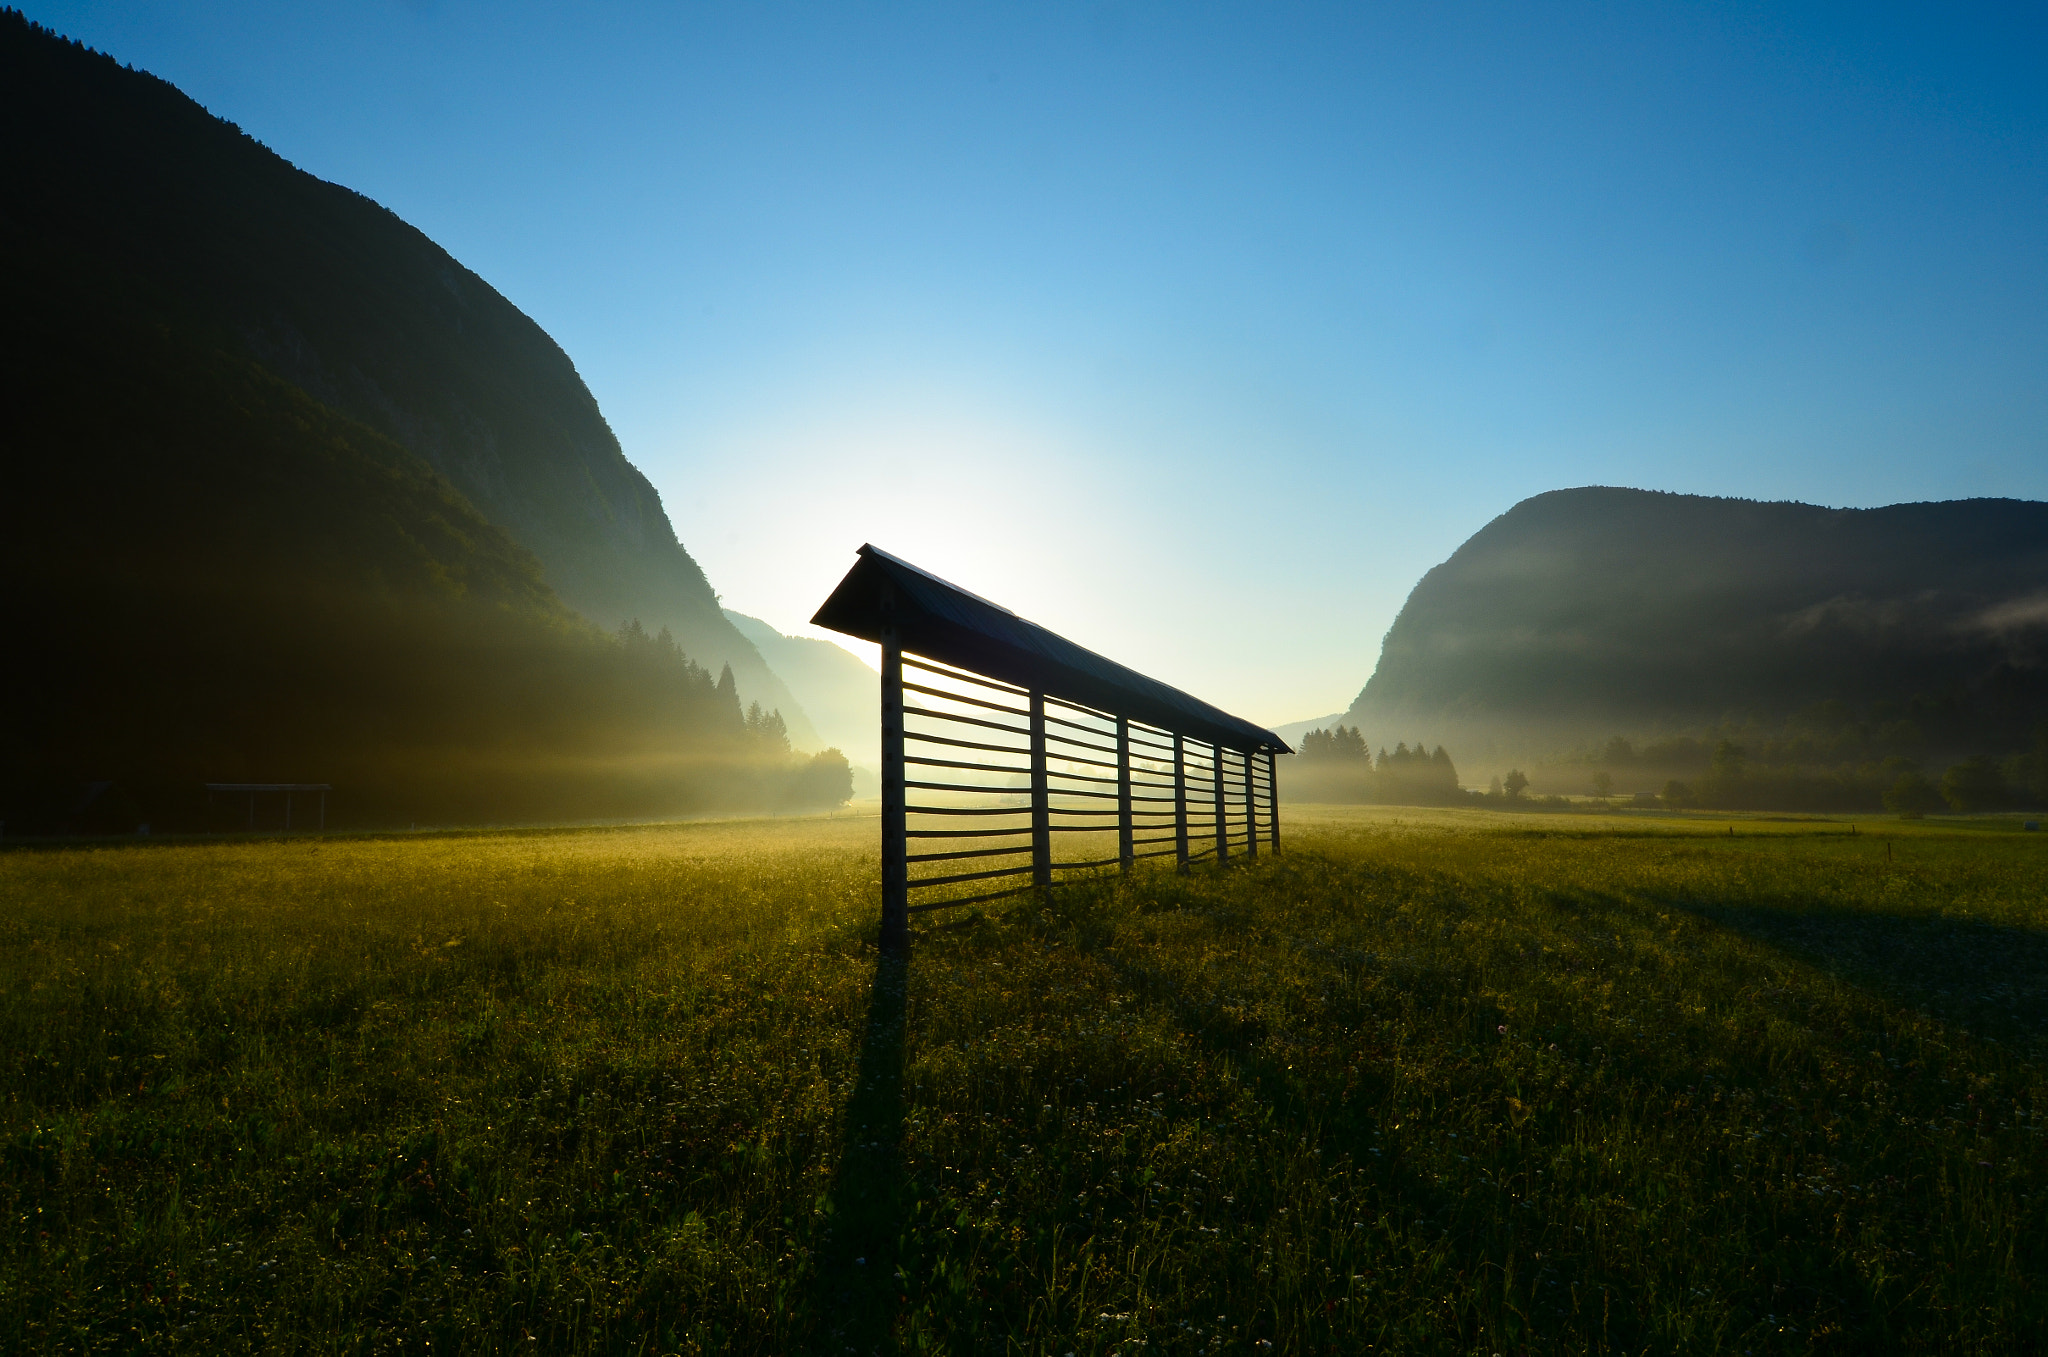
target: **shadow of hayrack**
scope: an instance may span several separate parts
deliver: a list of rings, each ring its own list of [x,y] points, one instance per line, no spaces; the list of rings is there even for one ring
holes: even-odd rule
[[[1946,915],[1907,916],[1880,911],[1811,906],[1796,900],[1778,905],[1721,906],[1690,902],[1678,907],[1893,1000],[1902,1000],[1978,1035],[2038,1041],[2048,1036],[2048,935],[2038,930]]]
[[[905,1109],[903,1082],[908,952],[884,949],[876,961],[867,1026],[855,1088],[844,1115],[840,1161],[831,1196],[826,1236],[820,1246],[813,1285],[813,1351],[822,1354],[889,1352],[901,1295],[896,1246],[902,1233],[907,1193],[901,1146]]]

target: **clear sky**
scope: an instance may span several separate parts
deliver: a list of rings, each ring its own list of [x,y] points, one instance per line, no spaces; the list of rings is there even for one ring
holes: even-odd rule
[[[542,324],[566,348],[727,604],[797,632],[865,539],[1252,719],[1275,723],[1342,709],[1371,672],[1381,638],[1414,581],[1487,521],[1530,493],[1596,483],[1850,506],[1987,494],[2048,499],[2048,8],[1755,5],[485,4],[29,3],[29,16],[169,80],[307,170],[363,191],[423,229]]]

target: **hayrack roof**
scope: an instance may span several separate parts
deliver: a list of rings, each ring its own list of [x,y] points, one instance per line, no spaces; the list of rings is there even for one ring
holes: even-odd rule
[[[879,644],[886,624],[893,624],[898,644],[906,651],[1113,715],[1122,715],[1162,729],[1244,752],[1291,752],[1287,744],[1275,734],[1074,643],[995,604],[872,545],[861,546],[858,560],[811,620],[813,624]]]

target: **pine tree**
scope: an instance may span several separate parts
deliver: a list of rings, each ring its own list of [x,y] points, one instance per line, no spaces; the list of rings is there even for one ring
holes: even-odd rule
[[[728,662],[722,666],[715,690],[720,710],[726,714],[731,728],[743,729],[745,724],[744,715],[741,709],[736,680]]]

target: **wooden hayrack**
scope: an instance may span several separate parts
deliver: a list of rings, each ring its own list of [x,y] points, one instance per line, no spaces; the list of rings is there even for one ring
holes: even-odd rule
[[[973,904],[1050,886],[1057,874],[1172,855],[1179,866],[1279,850],[1275,756],[1289,747],[1272,733],[1101,656],[868,544],[812,623],[881,645],[882,942],[896,948],[907,942],[909,913]]]

